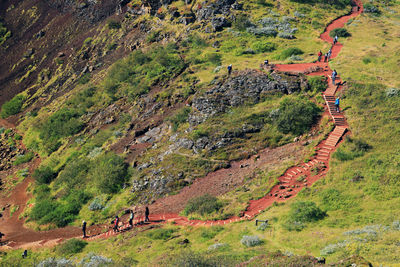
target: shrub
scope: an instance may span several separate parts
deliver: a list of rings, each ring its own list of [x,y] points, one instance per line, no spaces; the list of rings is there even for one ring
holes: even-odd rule
[[[188,117],[191,111],[191,108],[187,107],[184,107],[184,108],[180,110],[168,120],[172,122],[173,130],[174,131],[176,131],[178,128],[180,124],[187,122]]]
[[[364,11],[365,13],[380,14],[380,10],[377,7],[370,3],[367,3],[363,5]]]
[[[57,185],[64,184],[64,189],[71,190],[75,188],[82,187],[85,182],[86,182],[90,167],[90,161],[85,158],[78,158],[67,162],[64,168],[60,173],[56,181]]]
[[[152,239],[159,240],[167,240],[171,237],[175,230],[171,229],[158,228],[158,229],[151,230],[151,231],[147,233],[147,236]]]
[[[245,14],[241,14],[236,17],[232,24],[233,28],[239,31],[245,31],[248,27],[252,26],[252,24],[249,19]]]
[[[1,106],[1,110],[0,115],[2,118],[6,118],[12,115],[14,115],[20,112],[22,107],[25,100],[25,97],[22,95],[15,95],[11,100],[6,102]]]
[[[305,223],[316,221],[323,219],[327,214],[318,207],[317,207],[315,203],[310,201],[299,201],[292,204],[284,226],[287,230],[300,230],[303,228]]]
[[[209,53],[205,55],[205,57],[206,61],[213,64],[214,65],[218,66],[222,64],[221,58],[222,59],[221,55],[218,53]]]
[[[208,248],[208,250],[217,250],[221,248],[225,248],[229,247],[229,245],[225,243],[215,243],[217,244],[210,245]]]
[[[79,84],[86,84],[90,81],[91,77],[90,73],[87,73],[83,75],[78,81]]]
[[[73,267],[75,266],[71,260],[68,260],[64,258],[57,259],[53,257],[50,257],[40,262],[37,266],[38,267]]]
[[[337,35],[339,37],[349,37],[352,35],[346,30],[348,29],[342,28],[337,28],[333,30],[332,30],[329,35],[333,38]]]
[[[192,213],[197,213],[203,215],[212,213],[220,210],[223,206],[217,198],[213,196],[206,194],[204,195],[199,197],[193,198],[189,200],[183,212],[186,216]]]
[[[170,46],[161,47],[154,47],[150,49],[145,53],[141,51],[135,51],[127,57],[116,62],[111,68],[104,81],[104,86],[106,91],[113,100],[126,96],[133,99],[147,92],[152,85],[169,80],[173,76],[177,75],[185,68],[185,63],[177,53],[176,49]]]
[[[83,129],[84,124],[79,119],[80,114],[75,110],[64,108],[58,111],[57,111],[49,117],[45,123],[40,127],[40,138],[46,142],[52,141],[53,140],[57,142],[59,138],[70,136],[79,132]]]
[[[182,266],[188,267],[195,266],[204,267],[215,266],[224,267],[235,266],[241,262],[238,257],[226,255],[210,255],[209,253],[205,254],[201,254],[197,252],[186,250],[175,253],[169,254],[167,258],[163,259],[163,262],[159,266]]]
[[[388,88],[386,91],[386,95],[387,97],[391,97],[400,96],[400,89],[396,88]]]
[[[90,253],[86,256],[85,256],[79,264],[79,266],[88,267],[99,267],[112,266],[113,264],[113,263],[112,259],[99,255],[97,255],[93,253]]]
[[[347,138],[347,142],[345,146],[343,147],[338,148],[336,152],[334,152],[333,157],[341,161],[353,160],[355,158],[363,156],[365,152],[369,151],[372,147],[364,141],[359,139],[352,140],[354,139],[350,138]]]
[[[324,92],[327,87],[327,80],[325,76],[309,76],[308,78],[308,82],[310,86],[311,91],[316,92]]]
[[[95,211],[104,209],[105,205],[104,207],[103,202],[101,198],[97,197],[90,203],[89,208],[90,211]]]
[[[290,47],[292,48],[288,48],[282,51],[278,59],[279,59],[283,60],[295,55],[300,55],[305,53],[300,49],[295,47]]]
[[[22,164],[28,162],[32,160],[34,156],[34,153],[33,152],[30,152],[26,153],[22,155],[18,155],[13,163],[14,166]]]
[[[108,20],[108,28],[111,29],[119,29],[121,28],[121,24],[118,22],[114,20],[110,20],[109,22]]]
[[[295,36],[293,34],[286,32],[281,32],[277,35],[279,38],[288,39],[295,39]]]
[[[242,237],[241,242],[241,243],[247,247],[252,247],[257,246],[262,244],[262,242],[259,238],[258,236],[248,236],[246,235]]]
[[[36,169],[35,170],[32,176],[35,178],[36,182],[40,184],[48,184],[56,178],[56,175],[57,173],[53,171],[50,167],[46,166],[42,166]]]
[[[97,187],[100,192],[108,194],[117,192],[121,189],[123,184],[126,180],[128,175],[127,165],[121,157],[111,152],[110,152],[96,158],[93,163],[90,170],[89,175],[92,181],[94,181]]]
[[[258,42],[254,42],[251,47],[253,50],[259,53],[263,53],[270,52],[274,51],[276,49],[276,45],[273,43],[269,42],[257,41]]]
[[[80,253],[88,243],[85,241],[78,239],[73,238],[73,239],[68,240],[57,247],[57,252],[62,255],[69,255],[73,254]]]
[[[272,37],[276,37],[278,33],[278,31],[273,27],[266,27],[258,28],[254,27],[250,27],[246,29],[248,32],[258,36]]]
[[[41,198],[37,198],[37,202],[32,209],[30,216],[31,219],[36,221],[40,224],[54,223],[57,227],[63,227],[74,220],[79,212],[82,206],[88,201],[89,197],[84,191],[74,190],[68,195],[62,198],[61,201],[57,201],[54,199],[49,198],[49,194],[44,191]],[[41,190],[46,189],[43,186]]]
[[[321,110],[316,105],[316,104],[308,100],[298,97],[286,97],[280,104],[278,117],[276,121],[278,128],[278,130],[286,134],[288,133],[292,133],[296,135],[300,135],[309,130],[318,117]]]
[[[11,36],[11,32],[4,26],[2,22],[0,22],[0,45],[1,45]]]

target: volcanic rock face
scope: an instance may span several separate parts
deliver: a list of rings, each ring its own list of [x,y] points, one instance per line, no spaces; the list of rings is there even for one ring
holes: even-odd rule
[[[247,70],[242,72],[241,72],[236,76],[230,78],[223,82],[219,82],[216,86],[209,90],[203,95],[199,95],[194,98],[192,107],[194,111],[190,114],[189,121],[190,125],[197,125],[203,122],[208,118],[223,112],[230,107],[236,107],[248,103],[255,104],[259,102],[263,94],[278,92],[285,94],[291,94],[298,91],[308,86],[306,79],[302,76],[291,76],[275,73],[269,75],[255,70]]]
[[[57,9],[62,12],[71,13],[92,23],[95,23],[106,18],[115,12],[119,6],[127,5],[126,4],[127,1],[121,0],[88,0],[84,1],[66,0],[46,0],[47,4],[52,7]]]

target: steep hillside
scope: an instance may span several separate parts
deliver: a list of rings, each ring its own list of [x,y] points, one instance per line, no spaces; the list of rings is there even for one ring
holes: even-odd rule
[[[297,255],[322,256],[339,266],[378,264],[395,265],[399,262],[399,159],[397,126],[400,95],[396,78],[398,24],[400,7],[395,1],[376,1],[368,3],[341,1],[218,1],[26,1],[1,2],[1,55],[7,63],[0,66],[1,118],[2,132],[0,177],[2,184],[0,231],[6,234],[4,248],[13,248],[2,255],[3,262],[19,264],[51,262],[50,256],[64,257],[65,264],[100,263],[125,266],[138,265],[185,266],[189,264],[211,266],[257,265],[296,266],[325,265],[325,259]],[[137,208],[136,220],[142,221],[144,206],[150,206],[151,224],[141,224],[118,235],[109,230],[111,219],[119,215],[125,223],[129,217],[127,210]],[[78,236],[81,220],[88,221],[88,242],[69,238]],[[328,63],[316,62],[318,51],[326,52],[332,47],[332,57]],[[36,248],[26,259],[18,260],[22,248]],[[340,114],[333,105],[335,94],[341,97]],[[329,76],[334,68],[339,72],[336,87]],[[331,45],[332,37],[339,35],[339,44]],[[269,223],[255,226],[254,218]],[[234,67],[231,74],[226,69],[230,63]]]

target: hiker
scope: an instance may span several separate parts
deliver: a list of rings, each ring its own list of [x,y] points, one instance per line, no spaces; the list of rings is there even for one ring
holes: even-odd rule
[[[329,60],[332,54],[332,50],[330,49],[327,54],[328,56],[328,58],[327,59],[329,63]]]
[[[228,75],[231,75],[232,69],[232,64],[231,64],[227,67],[228,73]]]
[[[320,52],[319,50],[318,57],[318,62],[321,62],[322,54],[321,50]]]
[[[129,224],[130,228],[134,228],[133,227],[134,214],[133,210],[130,210]]]
[[[336,112],[339,113],[340,113],[339,107],[340,103],[340,99],[338,96],[335,101]]]
[[[333,41],[333,45],[335,45],[338,41],[338,37],[336,34]]]
[[[269,60],[264,60],[264,65],[267,66],[269,65]]]
[[[118,232],[119,231],[118,228],[119,222],[119,218],[120,217],[116,216],[114,222],[114,227],[113,228],[114,232]]]
[[[325,53],[324,58],[324,62],[327,62],[328,58],[328,53]]]
[[[146,205],[145,212],[145,222],[149,222],[150,221],[149,218],[149,209]]]
[[[22,258],[26,258],[28,255],[28,251],[26,249],[23,251]]]
[[[86,235],[86,225],[87,225],[86,221],[83,220],[82,222],[82,226],[83,238],[84,238],[88,237]]]
[[[333,85],[335,85],[335,81],[337,74],[336,70],[333,71],[331,76]]]

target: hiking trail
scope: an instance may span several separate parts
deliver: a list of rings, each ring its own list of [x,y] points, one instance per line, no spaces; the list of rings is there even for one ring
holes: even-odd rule
[[[201,186],[201,181],[218,172],[231,172],[227,175],[235,174],[235,170],[242,169],[242,164],[233,161],[231,168],[217,171],[197,180],[190,186],[183,188],[177,195],[169,196],[159,199],[153,204],[149,206],[151,212],[156,210],[156,214],[150,214],[150,223],[143,223],[144,215],[134,219],[134,228],[146,225],[174,222],[178,225],[207,226],[220,225],[246,220],[250,220],[275,202],[282,202],[295,197],[300,190],[311,185],[325,176],[328,171],[330,157],[342,140],[348,129],[346,119],[342,112],[337,112],[334,105],[336,92],[340,91],[343,87],[343,82],[338,76],[336,80],[337,84],[333,85],[330,76],[332,72],[327,62],[317,62],[311,63],[289,64],[274,64],[274,70],[285,72],[295,72],[310,75],[325,75],[328,79],[328,86],[323,95],[329,114],[334,121],[335,127],[325,140],[321,141],[316,147],[316,154],[307,162],[288,168],[283,175],[278,178],[279,182],[262,198],[250,201],[245,211],[243,211],[241,217],[235,216],[225,220],[209,221],[191,220],[165,208],[173,206],[176,198],[189,196],[190,190],[197,190],[196,186]],[[56,245],[67,239],[74,238],[81,238],[81,228],[69,226],[69,227],[39,232],[23,227],[23,220],[17,219],[24,209],[20,208],[12,218],[6,218],[6,224],[12,223],[15,228],[9,229],[2,226],[0,230],[6,233],[4,240],[8,240],[0,248],[4,249],[11,248],[27,248]],[[333,44],[333,40],[329,35],[330,31],[337,28],[343,27],[348,20],[357,16],[363,12],[363,5],[361,0],[354,0],[355,5],[349,14],[340,17],[330,23],[319,37],[324,41]],[[127,222],[120,226],[120,232],[115,232],[111,229],[111,225],[94,225],[87,228],[88,240],[93,240],[110,237],[131,229]],[[29,183],[33,182],[32,178],[28,177],[16,187],[14,194],[20,197],[18,201],[23,208],[29,198],[26,192]],[[343,46],[339,41],[332,49],[332,58],[337,57]],[[15,129],[13,125],[4,120],[0,120],[0,125]],[[253,162],[260,158],[260,154],[249,158]],[[36,167],[40,159],[34,159]],[[33,166],[29,171],[33,172]]]

